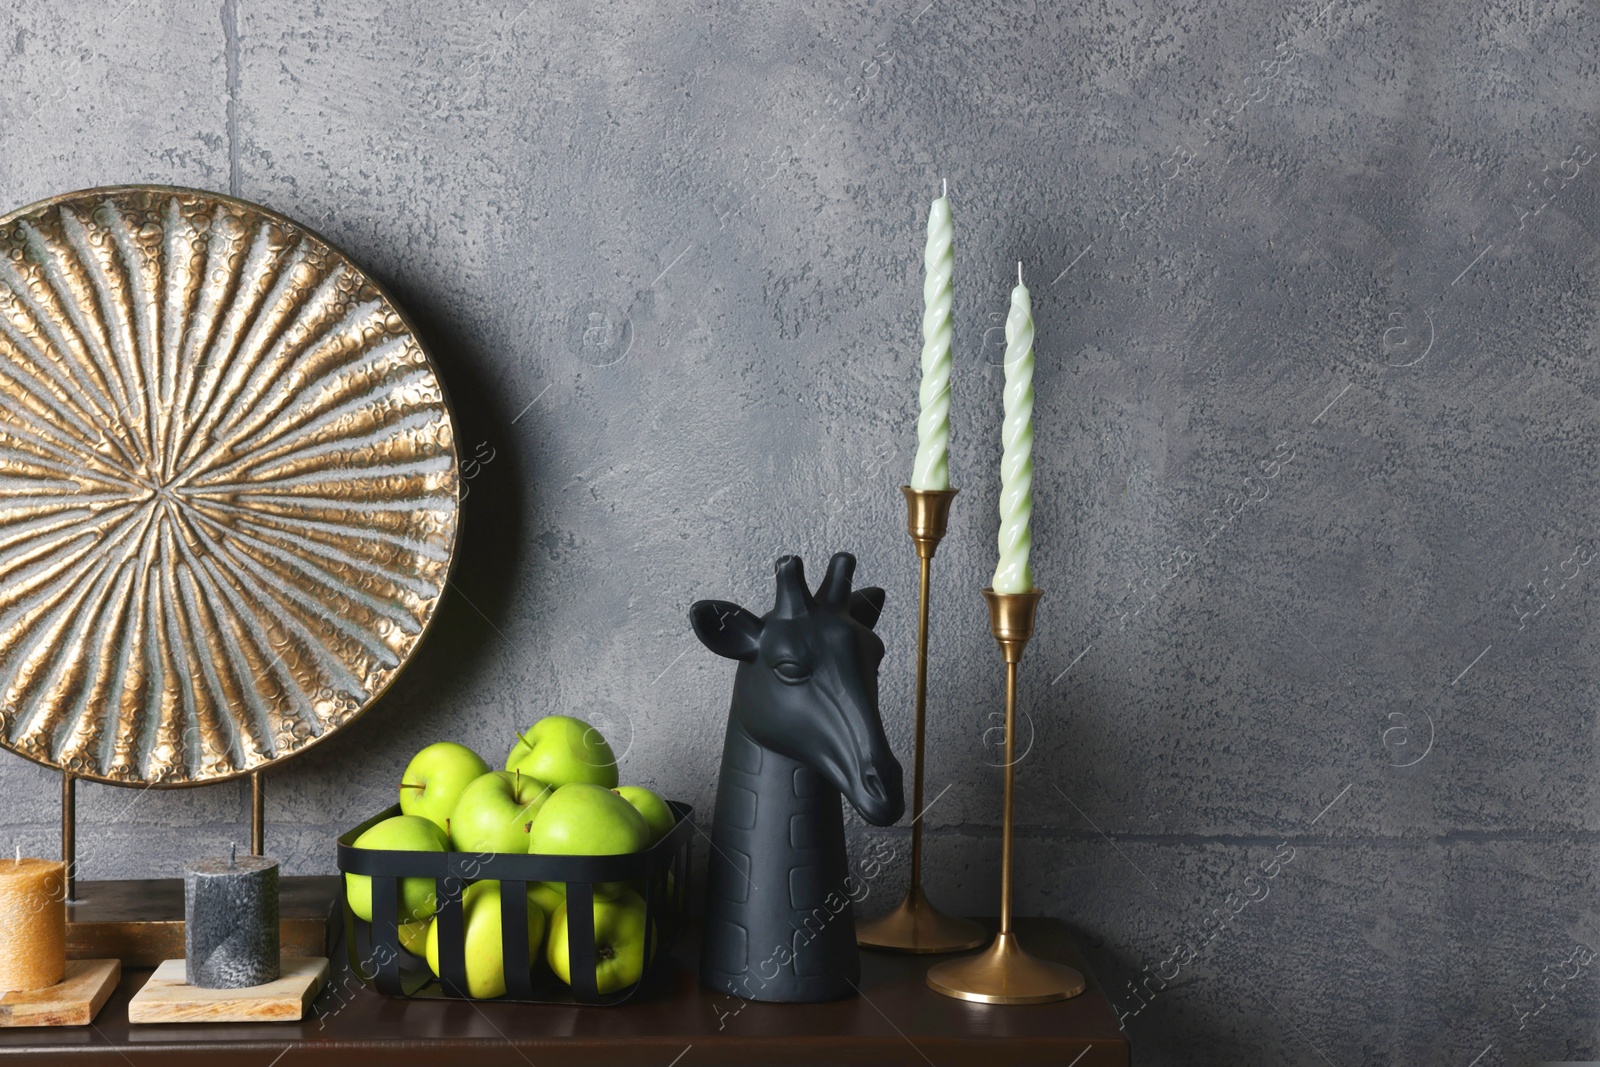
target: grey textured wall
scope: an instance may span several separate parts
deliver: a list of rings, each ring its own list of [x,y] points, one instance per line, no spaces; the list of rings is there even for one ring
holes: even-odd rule
[[[684,611],[700,595],[767,604],[774,556],[855,550],[863,577],[890,589],[883,702],[896,748],[906,751],[915,588],[899,493],[913,453],[921,227],[940,178],[949,179],[958,229],[953,531],[938,559],[929,822],[931,891],[952,909],[994,910],[1000,780],[993,745],[1002,676],[978,595],[994,559],[1000,320],[1015,260],[1028,263],[1039,329],[1036,574],[1047,594],[1023,676],[1031,749],[1020,769],[1020,909],[1067,917],[1081,933],[1145,1064],[1496,1064],[1597,1053],[1597,723],[1596,283],[1600,10],[1580,3],[1323,1],[803,4],[223,0],[13,1],[0,15],[0,198],[9,206],[92,184],[150,180],[234,192],[316,226],[391,286],[429,333],[456,399],[465,449],[493,456],[472,480],[455,595],[404,684],[346,735],[271,775],[271,847],[298,873],[332,870],[332,836],[383,804],[412,750],[451,737],[499,755],[513,725],[557,709],[592,718],[617,734],[627,776],[709,809],[731,672],[690,637]],[[82,788],[82,853],[88,877],[175,875],[183,858],[245,835],[245,794],[234,785],[168,794]],[[0,761],[0,836],[48,854],[56,815],[53,778],[9,756]],[[898,896],[898,870],[878,879],[868,911]],[[855,824],[855,844],[906,838]]]

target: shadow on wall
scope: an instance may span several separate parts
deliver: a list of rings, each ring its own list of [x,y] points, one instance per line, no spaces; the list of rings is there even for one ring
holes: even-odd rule
[[[380,736],[418,718],[416,710],[439,706],[445,693],[481,671],[500,651],[525,553],[524,508],[529,490],[517,451],[509,447],[508,426],[514,414],[506,409],[504,393],[490,380],[492,360],[463,339],[474,334],[455,312],[424,290],[374,275],[408,314],[433,359],[450,401],[464,492],[453,572],[428,634],[392,688],[338,738],[291,761],[273,774],[316,779],[330,768],[346,766],[354,754],[377,746]]]
[[[451,685],[474,672],[504,638],[527,543],[523,529],[524,507],[529,489],[507,426],[516,413],[507,409],[504,392],[491,381],[492,360],[460,339],[474,335],[453,311],[427,292],[387,280],[383,281],[408,313],[436,362],[450,400],[464,495],[453,574],[429,635],[405,673],[408,700],[431,701],[437,685]]]

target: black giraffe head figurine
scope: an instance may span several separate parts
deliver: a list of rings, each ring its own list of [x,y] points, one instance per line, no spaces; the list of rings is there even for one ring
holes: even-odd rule
[[[777,594],[774,609],[762,617],[727,601],[698,601],[689,613],[697,636],[715,653],[738,661],[716,804],[702,958],[702,978],[714,988],[757,1000],[814,1001],[850,995],[859,976],[852,905],[867,888],[848,874],[839,794],[843,794],[869,823],[888,826],[904,814],[902,769],[890,750],[879,715],[877,673],[885,648],[872,629],[885,602],[882,589],[851,590],[855,557],[838,552],[814,596],[806,585],[801,559],[787,555],[776,563]]]

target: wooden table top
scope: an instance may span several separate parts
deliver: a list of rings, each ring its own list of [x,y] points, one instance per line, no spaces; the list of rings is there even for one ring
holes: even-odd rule
[[[127,1002],[149,977],[150,970],[129,970],[91,1028],[0,1030],[0,1059],[19,1056],[29,1062],[98,1062],[121,1065],[219,1063],[250,1067],[362,1064],[494,1067],[694,1067],[742,1064],[913,1065],[998,1065],[1053,1064],[1059,1067],[1127,1067],[1130,1049],[1108,1002],[1057,919],[1018,921],[1020,941],[1037,955],[1072,963],[1088,977],[1088,992],[1067,1002],[1033,1006],[989,1006],[945,998],[925,987],[925,970],[944,956],[913,956],[863,951],[862,997],[824,1004],[778,1005],[741,1001],[702,989],[692,969],[697,931],[690,931],[655,988],[618,1007],[605,1008],[389,998],[365,989],[346,964],[342,947],[333,961],[332,980],[301,1023],[129,1026]]]

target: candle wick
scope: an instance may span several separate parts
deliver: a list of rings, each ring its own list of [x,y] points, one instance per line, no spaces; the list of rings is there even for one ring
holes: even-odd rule
[[[947,179],[942,179],[943,192],[943,196],[947,198],[948,194],[948,183]]]
[[[16,858],[16,862],[19,866],[22,858],[21,855],[21,851],[20,844],[17,844],[15,854]]]
[[[1019,286],[1023,284],[1023,273],[1022,262],[1018,260],[1018,284]]]
[[[236,859],[237,845],[236,842],[230,844],[230,867],[236,866]]]

